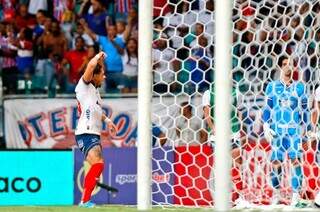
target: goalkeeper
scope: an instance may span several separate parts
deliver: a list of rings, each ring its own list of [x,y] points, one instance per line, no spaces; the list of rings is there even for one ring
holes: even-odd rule
[[[307,130],[309,112],[308,107],[308,101],[306,96],[304,84],[292,80],[292,72],[290,61],[288,57],[283,56],[279,58],[278,64],[281,68],[280,76],[280,80],[276,80],[271,82],[267,85],[265,93],[267,97],[267,101],[263,113],[263,123],[264,135],[267,141],[271,143],[272,150],[271,161],[272,165],[271,178],[272,185],[275,192],[273,198],[272,204],[278,204],[280,197],[280,183],[283,177],[283,171],[282,164],[286,156],[290,158],[292,167],[291,168],[291,183],[293,192],[290,205],[297,207],[301,205],[299,192],[301,188],[303,174],[301,164],[301,147],[303,139]]]

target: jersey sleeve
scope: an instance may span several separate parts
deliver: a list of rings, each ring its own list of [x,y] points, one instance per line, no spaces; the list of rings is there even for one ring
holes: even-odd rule
[[[296,91],[298,96],[301,97],[304,95],[305,95],[305,87],[303,83],[300,82],[296,84]]]
[[[82,93],[86,93],[87,92],[89,87],[88,84],[87,85],[83,79],[83,78],[82,76],[78,82],[77,87],[76,85],[75,91],[77,94],[77,95]]]
[[[210,90],[206,90],[208,91],[205,91],[204,95],[203,93],[202,102],[203,106],[210,106]]]
[[[268,122],[270,118],[271,114],[271,110],[273,107],[273,99],[274,87],[272,82],[270,82],[267,86],[265,91],[266,97],[266,104],[263,110],[262,117],[263,122]]]

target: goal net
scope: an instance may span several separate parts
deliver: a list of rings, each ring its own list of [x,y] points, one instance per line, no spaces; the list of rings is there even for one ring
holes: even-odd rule
[[[293,200],[293,193],[298,193],[301,200],[312,200],[320,188],[319,165],[319,147],[316,136],[309,136],[316,132],[317,122],[316,118],[315,91],[319,78],[319,53],[320,27],[320,0],[235,0],[232,9],[233,30],[232,51],[232,97],[230,149],[232,157],[232,166],[230,170],[232,187],[230,203],[235,206],[240,199],[259,206],[273,204],[276,198],[280,204],[291,204]],[[152,120],[153,150],[152,165],[153,171],[152,180],[152,203],[159,205],[202,206],[214,206],[213,192],[214,173],[213,165],[224,161],[214,161],[215,146],[213,109],[215,100],[214,95],[214,81],[215,63],[214,55],[215,35],[215,9],[213,0],[168,0],[154,2],[153,55],[153,106]],[[293,86],[285,85],[282,92],[279,84],[280,74],[287,67],[291,70],[289,83]],[[266,134],[274,130],[273,139],[268,139]],[[283,66],[283,58],[288,58],[289,66]],[[267,103],[273,100],[273,106]],[[267,87],[273,87],[270,92]],[[298,86],[302,86],[300,93]],[[297,154],[292,156],[294,150]]]

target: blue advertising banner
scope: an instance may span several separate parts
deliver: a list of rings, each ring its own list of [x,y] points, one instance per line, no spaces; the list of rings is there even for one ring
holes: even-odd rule
[[[133,205],[137,204],[137,148],[105,148],[103,152],[105,163],[105,169],[100,180],[109,185],[118,189],[120,191],[116,194],[111,194],[100,188],[96,187],[93,193],[92,201],[98,204],[129,204]],[[152,187],[153,191],[153,200],[159,203],[173,203],[173,185],[174,181],[173,168],[173,156],[174,158],[173,150],[169,148],[158,148],[153,150],[153,157],[158,159],[153,161],[153,183]],[[74,203],[77,204],[81,201],[81,193],[83,189],[83,181],[85,169],[89,168],[89,165],[83,162],[83,155],[79,150],[75,150],[75,184]],[[163,158],[161,163],[157,162],[159,158]]]
[[[1,163],[0,167],[0,205],[72,205],[73,201],[73,190],[74,186],[73,179],[73,169],[74,165],[73,158],[73,151],[0,151],[0,159]]]

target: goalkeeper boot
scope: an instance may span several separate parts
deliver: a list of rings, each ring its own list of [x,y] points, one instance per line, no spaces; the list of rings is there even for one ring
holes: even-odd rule
[[[281,195],[281,191],[280,193],[279,189],[275,189],[273,193],[271,204],[272,205],[276,205],[280,204]]]
[[[298,208],[305,208],[309,206],[310,205],[308,201],[301,199],[299,193],[294,192],[292,195],[292,197],[290,205],[291,206]]]
[[[94,208],[95,206],[95,204],[90,201],[88,201],[84,203],[83,204],[82,200],[78,206],[80,207],[87,208]]]
[[[245,198],[239,197],[235,202],[235,207],[234,205],[233,209],[241,210],[239,209],[246,209],[251,208],[251,203],[244,199]]]

